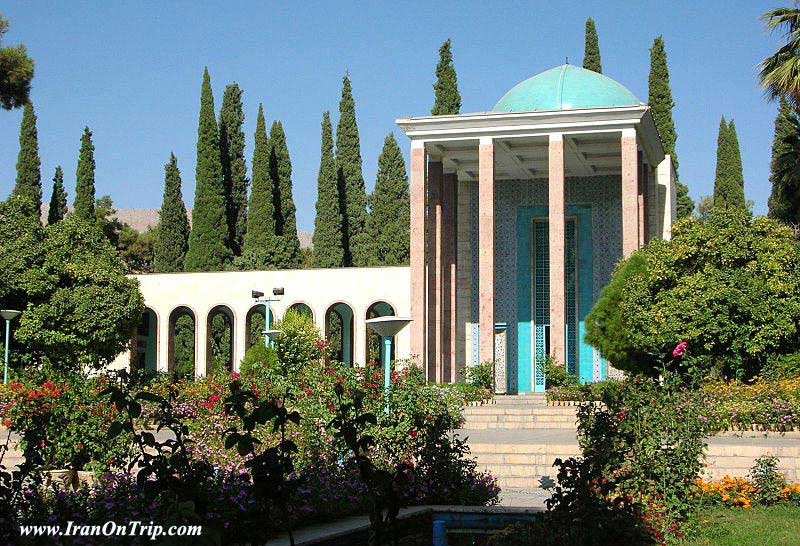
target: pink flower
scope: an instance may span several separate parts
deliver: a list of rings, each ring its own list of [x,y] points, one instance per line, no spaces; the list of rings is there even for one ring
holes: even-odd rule
[[[235,380],[240,378],[240,374],[237,372],[232,372],[230,375],[231,379]]]
[[[316,345],[317,347],[320,351],[325,350],[326,346],[326,344],[325,340],[319,339],[321,340],[317,340]]]
[[[684,355],[686,351],[688,343],[686,341],[682,341],[677,344],[672,353],[673,358],[678,358]]]

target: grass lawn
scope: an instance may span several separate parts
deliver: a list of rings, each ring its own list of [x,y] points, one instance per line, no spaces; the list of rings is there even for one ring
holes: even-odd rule
[[[715,508],[705,510],[699,513],[686,538],[677,544],[684,546],[800,546],[800,507],[774,506],[772,507],[756,507],[749,509]]]

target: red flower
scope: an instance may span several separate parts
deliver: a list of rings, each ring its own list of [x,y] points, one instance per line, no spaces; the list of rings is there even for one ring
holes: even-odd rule
[[[313,392],[309,389],[305,389],[304,392],[306,395],[307,396],[312,396]]]
[[[240,374],[237,372],[232,372],[230,375],[231,379],[235,380],[240,378]]]
[[[678,358],[682,356],[686,353],[688,343],[686,341],[682,341],[677,344],[672,353],[673,358]]]
[[[208,400],[212,405],[217,402],[221,399],[221,395],[217,394],[216,394],[209,397]]]
[[[321,339],[318,339],[316,343],[317,348],[321,351],[325,350],[326,346],[326,344],[325,340]]]
[[[415,429],[411,429],[409,432],[409,434],[412,438],[416,438],[418,434],[418,433]]]

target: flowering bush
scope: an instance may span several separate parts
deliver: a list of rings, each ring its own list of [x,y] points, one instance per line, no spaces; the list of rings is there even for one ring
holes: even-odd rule
[[[763,456],[758,458],[747,477],[732,478],[727,476],[718,481],[706,481],[702,479],[696,480],[696,488],[695,496],[701,501],[708,504],[749,509],[755,504],[768,505],[779,503],[787,503],[800,507],[800,483],[787,483],[784,475],[777,471],[778,458],[771,456]]]
[[[130,452],[130,444],[123,439],[109,440],[106,435],[108,428],[116,416],[116,411],[105,396],[100,395],[107,380],[102,377],[89,378],[77,373],[47,370],[31,373],[23,380],[9,383],[4,390],[4,401],[0,411],[3,425],[20,434],[27,465],[39,467],[44,470],[69,468],[75,470],[82,470],[88,466],[96,470],[107,470],[113,468],[121,468]]]

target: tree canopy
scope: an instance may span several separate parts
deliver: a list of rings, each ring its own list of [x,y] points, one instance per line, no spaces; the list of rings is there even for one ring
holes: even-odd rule
[[[245,158],[245,139],[243,129],[243,124],[245,118],[242,103],[242,91],[236,82],[225,87],[219,118],[219,134],[221,161],[225,193],[226,214],[228,229],[228,244],[235,256],[241,255],[247,220],[247,194],[249,183]]]
[[[163,197],[154,249],[154,270],[159,273],[183,271],[185,256],[188,249],[188,244],[190,229],[188,217],[182,194],[182,184],[180,172],[175,155],[171,153],[169,161],[165,166],[165,179]]]
[[[0,47],[0,104],[4,109],[9,110],[23,106],[28,102],[31,84],[34,74],[34,61],[27,55],[27,51],[24,45]],[[0,14],[0,45],[3,38],[8,31],[10,24],[8,20]]]
[[[370,198],[370,212],[367,230],[372,247],[370,253],[370,265],[394,266],[408,264],[410,252],[410,211],[409,188],[404,159],[394,135],[390,133],[385,139],[383,148],[378,161],[378,171],[374,191]]]
[[[714,198],[713,205],[717,208],[739,208],[743,209],[747,206],[744,193],[744,184],[741,157],[734,121],[726,122],[724,115],[721,119],[718,135],[716,169],[714,188]]]
[[[332,128],[329,112],[325,111],[323,115],[321,130],[321,140],[320,163],[318,174],[315,223],[313,237],[313,266],[322,268],[342,267],[344,256],[342,233],[342,211],[340,205],[335,162]]]
[[[127,347],[131,332],[138,322],[144,306],[137,281],[126,277],[126,267],[108,240],[92,221],[87,221],[75,214],[43,229],[38,220],[23,212],[31,204],[21,197],[13,197],[0,205],[0,268],[8,282],[0,283],[0,298],[8,307],[23,310],[15,331],[15,361],[29,363],[47,360],[56,365],[78,370],[85,366],[96,367],[108,364]]]
[[[61,166],[57,166],[54,173],[52,193],[48,211],[48,225],[57,223],[63,219],[67,213],[67,201],[68,197],[63,182],[63,172]]]
[[[679,341],[685,341],[697,366],[707,372],[717,367],[730,377],[747,378],[757,373],[770,355],[795,352],[800,341],[800,246],[791,229],[774,220],[762,217],[754,218],[747,210],[714,208],[706,219],[688,218],[673,224],[671,241],[654,240],[618,265],[609,284],[588,316],[586,340],[616,367],[625,371],[658,374],[662,363],[670,360],[670,353]]]
[[[435,96],[434,105],[431,111],[431,115],[452,115],[460,113],[461,103],[461,96],[458,88],[457,75],[453,62],[453,58],[451,48],[451,40],[448,38],[441,46],[439,50],[439,60],[436,67],[436,82],[434,85],[434,92]]]
[[[602,74],[602,68],[598,37],[594,20],[588,17],[585,24],[585,46],[583,64],[583,68],[597,72]]]
[[[769,216],[787,223],[800,224],[800,120],[787,99],[781,98],[775,121],[770,170],[771,193],[768,201],[769,211]]]
[[[88,127],[85,127],[81,139],[81,144],[78,161],[76,177],[77,181],[76,186],[76,195],[74,205],[74,214],[87,221],[95,219],[95,171],[94,146],[92,140],[92,133]]]
[[[32,103],[30,101],[25,104],[20,130],[19,141],[20,146],[16,168],[17,172],[15,186],[12,193],[16,195],[23,195],[33,203],[32,212],[39,220],[42,201],[42,190],[37,128],[36,124],[37,120]]]

